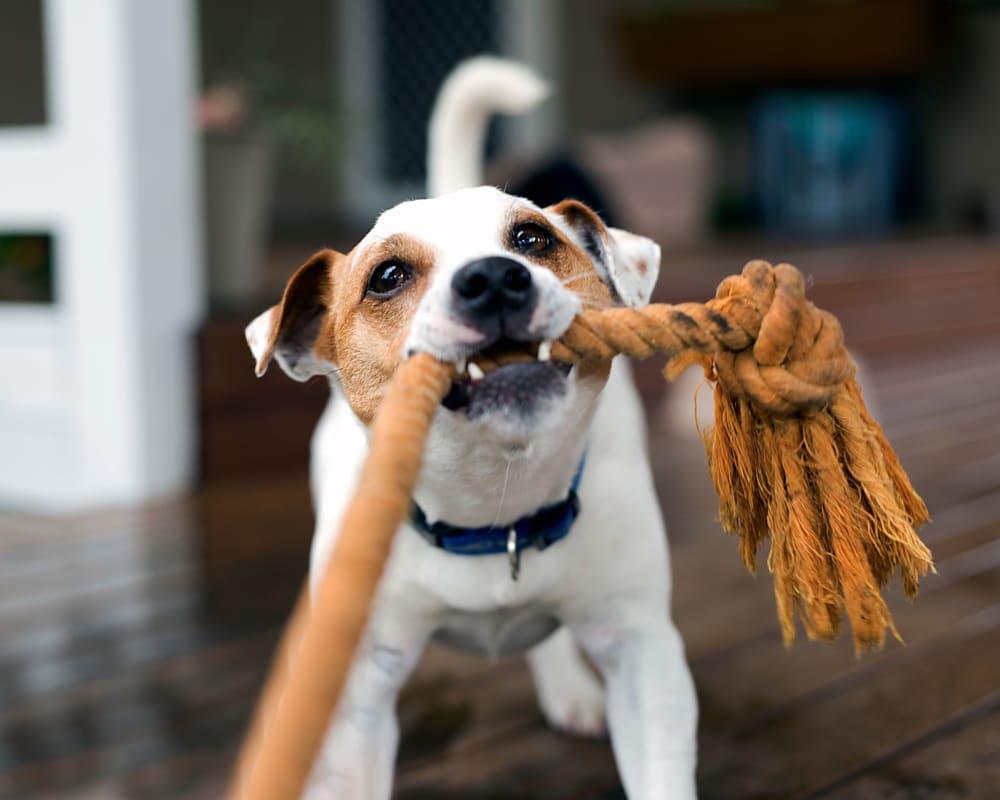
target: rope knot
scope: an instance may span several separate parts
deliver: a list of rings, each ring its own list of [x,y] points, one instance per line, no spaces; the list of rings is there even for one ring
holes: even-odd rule
[[[803,275],[789,264],[772,265],[764,260],[748,262],[740,275],[728,278],[719,287],[715,298],[706,304],[710,317],[718,316],[713,333],[719,345],[713,355],[716,373],[727,392],[736,397],[745,397],[772,415],[789,416],[798,413],[811,414],[826,407],[843,384],[853,373],[854,367],[844,345],[842,329],[836,318],[806,300]]]
[[[641,308],[619,308],[584,312],[556,344],[552,357],[572,361],[609,359],[620,353],[641,359],[660,352],[672,358],[681,355],[681,362],[668,365],[668,374],[691,362],[693,353],[713,357],[717,378],[730,396],[746,399],[773,416],[812,415],[826,407],[855,370],[843,344],[842,330],[836,318],[806,300],[802,274],[790,264],[773,266],[763,260],[748,262],[740,275],[727,278],[719,287],[715,298],[705,303],[655,304]]]

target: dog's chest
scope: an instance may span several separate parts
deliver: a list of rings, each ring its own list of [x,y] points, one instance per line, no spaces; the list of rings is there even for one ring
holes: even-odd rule
[[[484,611],[469,611],[453,610],[447,611],[434,635],[437,640],[459,649],[497,657],[523,652],[542,641],[559,627],[560,622],[549,609],[538,606],[517,606]]]

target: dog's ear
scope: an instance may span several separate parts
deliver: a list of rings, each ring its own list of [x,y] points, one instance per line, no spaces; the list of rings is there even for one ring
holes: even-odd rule
[[[594,211],[580,201],[569,199],[547,209],[559,215],[574,232],[593,260],[595,268],[611,289],[617,301],[626,306],[636,307],[645,305],[649,302],[658,277],[660,262],[660,247],[651,239],[614,228],[608,228]]]
[[[625,305],[636,307],[643,306],[649,303],[659,275],[661,253],[660,246],[652,239],[615,228],[608,228],[611,256],[611,279],[613,286]]]
[[[317,374],[326,374],[334,369],[335,359],[332,342],[317,340],[326,320],[330,293],[331,269],[341,255],[333,250],[323,250],[314,255],[296,271],[287,283],[281,302],[256,317],[245,329],[245,336],[256,363],[255,370],[258,377],[263,376],[273,356],[287,374],[295,380],[304,381]]]

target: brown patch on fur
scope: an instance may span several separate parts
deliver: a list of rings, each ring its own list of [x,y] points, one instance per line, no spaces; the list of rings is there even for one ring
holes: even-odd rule
[[[346,274],[339,275],[334,285],[328,331],[324,331],[325,338],[336,340],[340,373],[346,398],[357,415],[366,425],[370,424],[390,380],[400,362],[403,346],[436,260],[435,248],[411,236],[398,233],[360,252],[354,251]],[[398,294],[383,300],[366,296],[367,281],[373,269],[386,260],[399,260],[413,270],[412,280]]]
[[[326,249],[314,255],[293,274],[286,287],[281,303],[276,307],[277,321],[265,359],[281,339],[305,319],[323,314],[313,348],[315,356],[337,366],[346,398],[354,411],[366,425],[370,423],[401,358],[402,347],[435,262],[433,247],[410,236],[394,235],[360,252],[355,249],[345,255]],[[414,278],[397,295],[381,300],[366,296],[367,279],[375,267],[387,260],[398,260],[412,269]]]
[[[564,256],[564,262],[574,270],[573,275],[579,276],[585,273],[586,277],[573,277],[571,283],[554,269],[570,290],[578,294],[585,308],[609,309],[613,304],[612,293],[606,282],[597,271],[593,262],[596,255],[567,238],[560,230],[553,231],[571,255]],[[562,217],[578,234],[586,242],[588,236],[594,238],[595,246],[601,247],[607,253],[608,237],[606,228],[598,215],[584,203],[573,199],[568,199],[547,208],[548,212]],[[596,379],[605,382],[610,374],[611,361],[593,361],[581,363],[577,366],[578,376],[581,380]]]
[[[559,230],[545,214],[529,209],[515,208],[509,223],[511,230],[516,225],[528,222],[537,224],[551,232],[553,239],[553,246],[545,253],[525,255],[532,261],[551,270],[569,290],[577,294],[585,308],[606,308],[612,306],[612,297],[607,285],[596,270],[590,253]],[[545,210],[565,218],[567,214],[589,214],[600,226],[600,221],[588,207],[574,200],[567,200]]]
[[[281,340],[293,335],[297,327],[306,323],[309,317],[326,312],[325,298],[328,293],[331,267],[342,255],[336,251],[324,249],[311,256],[303,265],[298,268],[286,284],[281,301],[270,309],[275,322],[266,348],[259,360],[262,368],[266,368]],[[320,355],[330,361],[334,360],[332,350],[327,350],[327,355]]]

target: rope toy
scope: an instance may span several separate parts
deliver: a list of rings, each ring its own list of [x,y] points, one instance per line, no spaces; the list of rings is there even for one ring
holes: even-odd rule
[[[574,363],[609,359],[618,354],[641,358],[662,352],[671,357],[664,372],[670,377],[698,362],[715,383],[715,426],[704,435],[710,473],[720,498],[720,519],[726,530],[738,535],[743,562],[754,572],[761,544],[771,534],[768,567],[773,574],[778,616],[786,646],[794,640],[796,613],[811,639],[832,639],[839,633],[843,609],[850,621],[856,652],[883,646],[887,629],[900,639],[880,590],[898,570],[906,597],[915,596],[920,576],[933,569],[931,554],[914,530],[929,517],[882,431],[865,408],[837,319],[806,301],[803,276],[792,266],[755,261],[721,283],[713,301],[582,312],[552,350],[553,359]],[[373,424],[370,451],[321,586],[311,605],[304,590],[288,625],[238,762],[232,796],[241,800],[297,799],[303,790],[366,625],[369,609],[395,534],[407,514],[431,420],[456,375],[454,366],[420,353],[399,365]]]

